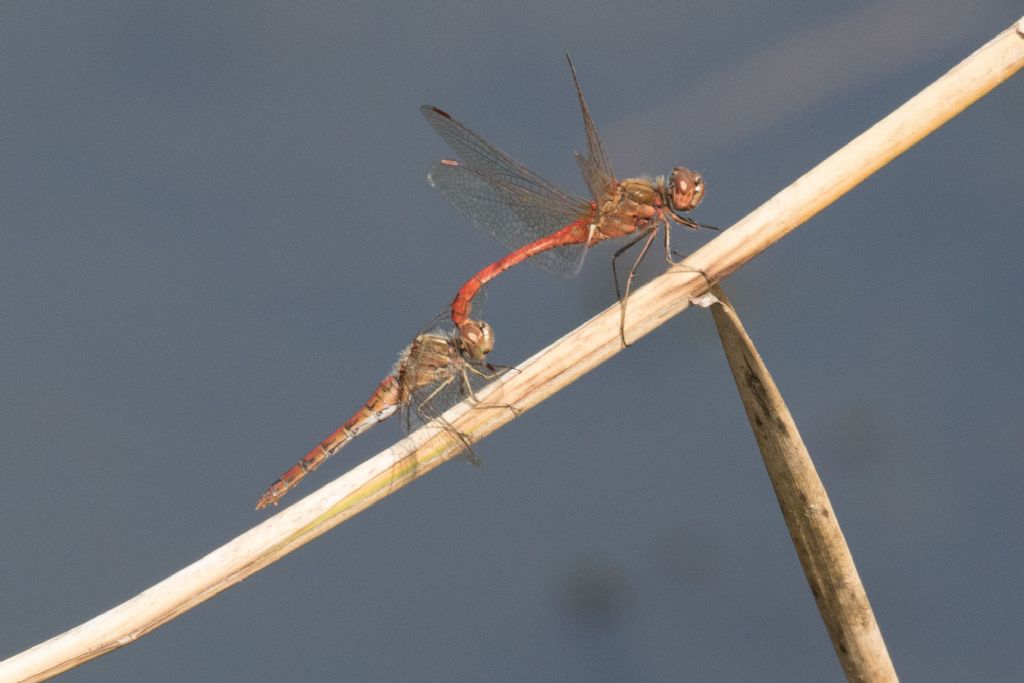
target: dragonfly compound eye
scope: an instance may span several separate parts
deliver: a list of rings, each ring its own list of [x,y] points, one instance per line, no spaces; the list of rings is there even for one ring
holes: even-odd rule
[[[670,176],[669,185],[672,207],[678,211],[690,211],[700,204],[704,196],[704,181],[700,174],[683,167],[676,167]]]
[[[459,330],[463,350],[475,359],[482,359],[493,350],[494,342],[493,330],[490,325],[482,321],[468,320],[460,325]]]

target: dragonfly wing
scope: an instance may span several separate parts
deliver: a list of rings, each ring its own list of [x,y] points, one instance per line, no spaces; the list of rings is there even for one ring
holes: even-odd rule
[[[478,227],[491,235],[512,252],[579,219],[581,214],[591,211],[591,206],[582,199],[548,193],[541,187],[523,182],[521,177],[485,176],[468,166],[446,161],[435,163],[428,175],[428,181],[439,190]],[[571,278],[578,273],[586,252],[586,243],[579,243],[542,252],[528,260],[546,271]]]
[[[460,456],[479,467],[481,462],[475,454],[467,437],[442,417],[443,413],[467,397],[459,376],[453,375],[440,382],[429,384],[412,390],[409,402],[403,407],[402,414],[403,429],[409,433],[430,422],[437,420],[440,426],[461,443],[462,452]]]
[[[613,177],[596,165],[592,158],[583,156],[577,153],[576,159],[581,171],[581,173],[593,196],[597,200],[612,196],[615,187],[616,181]]]
[[[459,157],[462,163],[493,182],[500,182],[531,187],[537,195],[548,197],[558,201],[579,204],[587,204],[583,199],[547,181],[486,140],[481,136],[439,108],[424,104],[420,110],[428,122],[440,136]]]
[[[610,196],[614,189],[616,182],[610,163],[606,156],[600,139],[598,135],[585,100],[572,62],[566,54],[570,67],[580,106],[587,138],[588,153],[585,157],[577,152],[576,157],[585,181],[595,200],[599,200]]]

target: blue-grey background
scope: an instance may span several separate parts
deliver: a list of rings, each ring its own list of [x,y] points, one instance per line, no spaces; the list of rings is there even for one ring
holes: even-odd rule
[[[449,152],[418,114],[422,102],[444,107],[545,176],[582,192],[571,151],[585,144],[564,53],[570,52],[619,176],[689,166],[704,171],[710,191],[696,218],[726,227],[914,94],[1017,18],[1018,1],[842,4],[712,2],[191,4],[5,3],[0,11],[0,277],[2,481],[0,504],[0,656],[12,655],[118,604],[267,517],[252,506],[270,481],[358,408],[417,329],[449,300],[464,279],[503,252],[426,185],[426,169]],[[66,675],[68,681],[291,680],[838,681],[842,676],[787,536],[707,312],[693,309],[477,446],[483,470],[453,462],[276,564],[133,644]],[[1022,564],[1024,257],[1024,82],[1019,74],[724,283],[801,425],[851,546],[897,668],[906,681],[1018,681],[1024,672]],[[565,282],[526,266],[492,285],[487,310],[498,335],[495,362],[516,363],[613,302],[608,246],[592,252],[580,278]],[[287,504],[399,438],[398,424],[384,424],[330,461]],[[680,233],[679,248],[696,247],[709,236]],[[663,267],[651,257],[644,279]]]

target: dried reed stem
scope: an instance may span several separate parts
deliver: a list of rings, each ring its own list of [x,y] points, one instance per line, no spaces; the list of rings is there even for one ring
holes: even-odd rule
[[[129,643],[266,566],[454,456],[460,443],[441,430],[427,426],[295,504],[135,597],[73,629],[1,662],[0,681],[40,681]],[[686,263],[717,280],[724,278],[1024,66],[1024,23],[998,35],[947,74],[688,258]],[[481,396],[484,401],[514,405],[519,410],[529,409],[620,351],[618,305],[606,310],[522,364]],[[627,336],[635,341],[688,307],[690,297],[708,287],[701,274],[675,267],[630,296]],[[479,440],[513,418],[508,408],[462,405],[447,412],[445,417],[461,431]]]
[[[720,302],[711,307],[728,361],[794,546],[841,665],[848,680],[875,683],[895,683],[898,679],[865,590],[827,494],[793,419],[771,376],[734,310],[717,285],[712,291]]]

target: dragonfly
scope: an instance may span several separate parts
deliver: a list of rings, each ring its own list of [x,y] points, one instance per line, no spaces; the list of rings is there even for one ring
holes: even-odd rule
[[[616,179],[585,101],[573,64],[567,56],[583,119],[587,142],[587,155],[576,153],[576,158],[592,198],[588,201],[545,180],[438,107],[424,105],[420,111],[433,128],[460,159],[439,161],[431,167],[427,180],[476,225],[502,243],[511,252],[478,272],[461,286],[451,306],[451,319],[457,328],[467,322],[474,297],[488,283],[509,268],[528,259],[545,270],[567,278],[578,274],[588,248],[609,239],[630,238],[611,259],[616,292],[622,307],[620,329],[623,346],[628,346],[625,336],[626,303],[636,271],[663,225],[666,260],[673,265],[669,226],[674,223],[694,230],[715,227],[700,224],[683,214],[696,208],[705,196],[705,183],[701,174],[684,167],[675,167],[668,176]],[[639,241],[644,243],[627,277],[624,289],[620,289],[616,260]]]
[[[406,432],[441,416],[446,410],[467,397],[475,399],[477,391],[506,370],[486,363],[485,357],[494,349],[494,334],[490,325],[480,320],[469,320],[455,331],[443,321],[449,316],[447,309],[435,319],[400,353],[398,360],[367,401],[352,417],[275,480],[259,499],[256,509],[278,504],[279,500],[311,472],[358,436],[396,413],[401,413],[403,427]],[[476,462],[465,436],[449,426],[462,442],[470,461]]]

